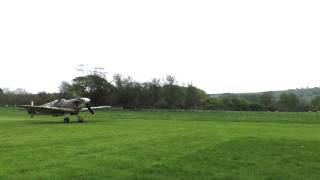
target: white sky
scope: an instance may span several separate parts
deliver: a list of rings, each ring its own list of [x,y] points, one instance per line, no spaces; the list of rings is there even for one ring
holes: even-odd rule
[[[57,91],[61,81],[71,81],[77,74],[76,67],[80,64],[87,64],[91,67],[104,67],[108,73],[109,81],[112,74],[119,73],[132,76],[137,81],[147,81],[154,77],[162,77],[168,74],[174,75],[179,82],[192,83],[208,93],[233,92],[248,92],[294,88],[320,86],[320,0],[263,0],[230,0],[208,1],[194,0],[128,1],[83,1],[79,0],[71,1],[66,0],[44,1],[28,1],[2,0],[0,4],[0,87],[7,87],[11,89],[24,88],[30,92],[46,91],[50,92]]]

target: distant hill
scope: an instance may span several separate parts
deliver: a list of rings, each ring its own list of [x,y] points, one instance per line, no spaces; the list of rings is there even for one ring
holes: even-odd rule
[[[277,91],[269,91],[267,92],[272,92],[275,98],[278,99],[279,99],[281,93],[293,93],[295,94],[302,100],[309,102],[314,98],[318,96],[320,96],[320,87],[317,87],[313,88],[304,88],[298,89],[300,88],[294,89],[285,90]],[[254,93],[232,93],[214,94],[209,94],[210,97],[218,97],[230,95],[242,96],[251,95],[256,95],[264,93],[265,92],[258,92]]]

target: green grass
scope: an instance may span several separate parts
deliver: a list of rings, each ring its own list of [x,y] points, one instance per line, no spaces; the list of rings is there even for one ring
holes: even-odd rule
[[[245,112],[159,112],[115,111],[98,111],[94,117],[84,112],[83,116],[88,120],[83,124],[75,123],[75,116],[70,124],[62,124],[63,117],[40,116],[30,119],[25,112],[10,108],[0,108],[0,179],[166,179],[294,179],[320,179],[320,116],[316,113],[267,113]]]

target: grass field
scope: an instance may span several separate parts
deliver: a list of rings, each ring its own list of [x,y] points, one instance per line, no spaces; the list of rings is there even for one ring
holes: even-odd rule
[[[98,111],[94,117],[84,112],[83,116],[88,120],[82,124],[76,123],[75,116],[70,124],[62,124],[63,117],[39,116],[31,119],[27,116],[26,112],[11,108],[0,108],[0,179],[167,179],[300,179],[320,179],[320,115],[316,113],[267,113],[245,112],[154,112],[120,111]]]

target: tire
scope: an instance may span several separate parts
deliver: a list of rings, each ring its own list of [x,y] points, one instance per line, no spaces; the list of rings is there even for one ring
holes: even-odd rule
[[[70,121],[70,119],[68,118],[64,118],[64,123],[69,123]]]
[[[85,120],[81,117],[79,117],[78,120],[79,123],[83,123],[84,121]]]

